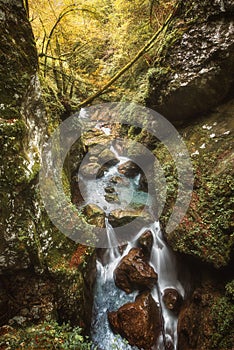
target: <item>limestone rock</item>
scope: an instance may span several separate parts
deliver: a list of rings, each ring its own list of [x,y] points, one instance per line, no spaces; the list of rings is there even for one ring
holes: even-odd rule
[[[114,277],[116,286],[123,290],[127,293],[130,293],[136,289],[142,290],[147,289],[152,289],[157,282],[158,277],[156,273],[152,267],[148,264],[146,259],[141,248],[132,248],[127,255],[123,257],[114,272]]]
[[[112,210],[109,216],[109,221],[113,227],[116,227],[125,225],[129,223],[135,219],[140,219],[141,221],[146,223],[151,221],[152,223],[152,218],[150,214],[145,210],[143,210],[140,208],[136,209],[125,209],[127,210],[118,209]]]
[[[161,63],[149,71],[149,78],[148,95],[146,99],[146,104],[171,120],[180,122],[186,119],[197,116],[210,110],[224,100],[231,89],[234,79],[234,45],[233,38],[234,32],[232,20],[233,14],[233,5],[228,1],[202,1],[197,0],[183,2],[172,24],[165,34],[165,40],[161,47],[160,54],[157,61]],[[191,18],[195,19],[191,22]]]
[[[156,343],[158,337],[161,330],[160,316],[159,309],[156,303],[149,292],[146,292],[136,297],[135,302],[126,304],[119,308],[119,310],[115,312],[109,312],[108,317],[111,327],[115,333],[119,333],[122,337],[126,338],[130,345],[139,347],[139,349],[150,350],[152,346]]]

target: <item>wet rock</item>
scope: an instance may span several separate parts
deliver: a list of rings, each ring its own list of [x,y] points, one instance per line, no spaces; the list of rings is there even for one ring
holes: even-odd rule
[[[133,178],[141,172],[141,170],[139,166],[130,160],[126,162],[120,165],[119,165],[118,169],[119,173],[120,173],[126,176],[126,177]]]
[[[108,167],[116,165],[119,161],[116,157],[116,156],[111,150],[107,149],[106,149],[102,151],[98,158],[98,160],[100,164],[104,164]]]
[[[166,340],[165,350],[174,350],[174,345],[172,341],[168,340]]]
[[[147,193],[148,191],[148,184],[147,179],[145,175],[146,174],[141,174],[139,182],[139,190]]]
[[[119,198],[117,193],[108,193],[104,196],[106,201],[110,203],[120,203]]]
[[[97,163],[89,163],[81,165],[80,170],[81,173],[84,178],[91,178],[95,177],[99,178],[103,176],[106,169],[102,167]]]
[[[85,217],[85,219],[89,224],[94,225],[98,227],[105,227],[105,212],[98,206],[94,204],[87,204],[86,206],[82,208],[82,212]]]
[[[156,342],[161,330],[161,326],[159,309],[156,303],[149,292],[146,292],[136,297],[135,302],[128,303],[119,308],[119,310],[115,312],[108,312],[108,319],[112,329],[114,332],[119,334],[123,337],[128,341],[131,346],[136,346],[140,349],[150,350],[151,348]]]
[[[148,264],[143,252],[141,248],[132,248],[127,255],[123,257],[114,272],[115,283],[118,288],[123,289],[126,293],[130,293],[137,289],[141,290],[148,289],[152,289],[157,282],[158,277],[156,273],[152,267]]]
[[[106,193],[114,193],[115,192],[115,188],[110,186],[106,186],[108,187],[104,187],[106,188],[104,189]]]
[[[129,180],[121,176],[116,175],[116,176],[111,177],[110,182],[116,184],[126,186],[130,185],[129,184]]]
[[[181,307],[183,299],[182,298],[182,297],[176,289],[172,288],[168,288],[163,291],[163,301],[167,308],[168,309],[176,313],[178,313]]]
[[[150,214],[145,210],[142,210],[142,208],[138,208],[136,209],[125,209],[127,210],[118,209],[111,211],[110,215],[109,216],[109,221],[113,227],[117,227],[125,225],[129,223],[135,219],[140,219],[143,223],[152,222],[152,218]]]
[[[145,256],[149,259],[150,257],[151,251],[153,244],[153,236],[151,231],[149,229],[142,234],[138,240],[138,243],[140,247],[141,247],[143,251]]]

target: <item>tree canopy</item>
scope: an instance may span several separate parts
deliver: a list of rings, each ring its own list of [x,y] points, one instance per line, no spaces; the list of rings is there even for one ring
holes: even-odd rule
[[[135,58],[137,54],[154,35],[163,24],[168,16],[172,11],[175,1],[147,0],[124,1],[120,0],[82,0],[78,2],[73,0],[29,0],[29,6],[28,13],[33,29],[38,50],[41,75],[54,86],[58,96],[78,104],[99,91],[124,67]],[[153,52],[142,52],[143,59],[138,61],[134,66],[130,65],[126,70],[127,74],[121,77],[103,91],[106,95],[104,99],[114,99],[121,98],[124,91],[132,90],[137,85],[149,66],[153,65],[155,57]]]

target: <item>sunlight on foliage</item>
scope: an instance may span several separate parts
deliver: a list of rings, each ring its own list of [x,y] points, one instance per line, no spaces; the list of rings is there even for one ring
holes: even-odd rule
[[[172,9],[175,1],[138,0],[134,1],[112,0],[82,0],[78,2],[71,0],[56,1],[34,0],[29,0],[29,18],[32,25],[39,54],[41,73],[45,79],[51,80],[56,85],[57,93],[63,104],[80,102],[99,89],[120,69],[126,64],[158,29]],[[153,58],[150,53],[143,57],[135,66],[129,69],[128,73],[109,89],[109,98],[122,95],[124,90],[134,88],[135,83],[153,62]]]

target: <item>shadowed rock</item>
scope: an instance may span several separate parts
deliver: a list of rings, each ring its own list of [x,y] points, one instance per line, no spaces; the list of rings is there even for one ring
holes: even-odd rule
[[[126,176],[127,177],[132,178],[139,174],[141,171],[141,170],[138,165],[133,162],[130,160],[126,162],[120,165],[119,165],[118,169],[119,173],[120,173]]]
[[[108,149],[106,149],[102,151],[98,158],[99,163],[101,164],[105,164],[107,166],[113,166],[120,162],[119,161],[116,157],[114,153],[110,150]]]
[[[182,297],[175,288],[168,288],[164,290],[163,295],[163,301],[167,308],[168,309],[176,313],[178,313],[182,304],[183,299],[182,298]]]
[[[151,231],[149,229],[142,234],[138,240],[138,243],[140,247],[141,247],[143,251],[145,256],[149,259],[150,257],[151,251],[153,244],[153,236]]]

